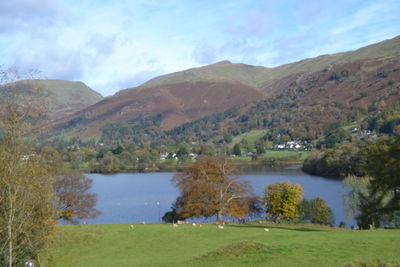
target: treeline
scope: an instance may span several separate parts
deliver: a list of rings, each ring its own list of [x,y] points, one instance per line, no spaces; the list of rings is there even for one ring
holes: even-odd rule
[[[348,175],[352,175],[359,176],[363,175],[362,166],[362,157],[360,151],[360,147],[355,144],[349,144],[341,146],[340,148],[331,148],[320,151],[314,150],[308,158],[304,161],[302,169],[306,172],[313,175],[317,175],[327,177],[344,177]]]

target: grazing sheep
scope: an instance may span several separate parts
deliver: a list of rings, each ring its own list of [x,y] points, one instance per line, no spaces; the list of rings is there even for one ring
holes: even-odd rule
[[[202,227],[202,224],[199,224],[199,227]]]
[[[174,228],[178,227],[178,224],[174,223],[173,222],[173,226]]]
[[[264,231],[269,232],[269,229],[268,228],[264,228]]]
[[[220,225],[218,225],[219,230],[220,229],[224,229],[224,226]]]
[[[195,228],[196,224],[197,223],[192,223],[192,227],[193,225]]]
[[[129,225],[130,229],[134,229],[134,225],[130,225],[130,227]]]

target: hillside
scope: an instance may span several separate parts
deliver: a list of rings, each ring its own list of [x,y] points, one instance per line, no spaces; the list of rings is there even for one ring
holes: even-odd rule
[[[354,121],[357,113],[368,114],[368,109],[377,111],[399,100],[400,66],[400,37],[388,40],[353,51],[330,55],[325,55],[273,68],[236,64],[227,61],[157,77],[138,87],[126,89],[98,103],[59,121],[55,127],[57,131],[68,132],[83,138],[102,136],[104,127],[115,124],[112,128],[116,130],[123,124],[125,136],[142,134],[158,136],[165,130],[170,130],[174,138],[183,132],[176,127],[184,126],[186,133],[200,141],[204,139],[199,128],[205,126],[196,124],[196,120],[204,121],[205,117],[220,113],[239,105],[240,109],[236,114],[224,119],[211,127],[206,126],[207,132],[214,131],[214,136],[228,130],[233,136],[251,129],[260,128],[279,127],[289,132],[294,127],[306,128],[308,137],[319,135],[328,124],[344,120]],[[145,126],[130,128],[129,124],[135,121],[153,117],[159,116],[150,127]]]
[[[244,107],[229,116],[218,115],[191,122],[166,132],[167,136],[175,140],[184,140],[189,137],[196,141],[209,142],[217,142],[224,139],[224,133],[235,136],[254,129],[267,129],[266,138],[270,140],[277,140],[281,137],[291,140],[308,139],[314,139],[323,134],[333,130],[339,126],[361,121],[365,117],[380,113],[392,105],[400,102],[400,55],[387,59],[374,59],[356,60],[351,62],[333,65],[328,69],[324,69],[318,72],[305,73],[286,77],[286,85],[281,93],[275,96]]]
[[[252,87],[241,84],[236,84],[209,82],[194,82],[190,83],[184,83],[160,85],[151,87],[141,90],[131,90],[121,92],[81,111],[61,121],[56,127],[56,129],[69,129],[73,127],[77,127],[80,129],[79,136],[84,137],[98,136],[101,134],[100,129],[107,124],[125,122],[142,117],[149,117],[161,114],[163,119],[160,125],[160,130],[168,130],[190,121],[213,114],[221,112],[234,106],[240,104],[246,104],[261,99],[265,98],[264,94]]]
[[[7,94],[14,92],[22,95],[27,94],[37,94],[46,107],[47,114],[49,121],[56,121],[61,118],[67,116],[83,109],[103,99],[101,95],[90,88],[81,82],[74,82],[59,80],[24,80],[13,83],[6,84],[1,86],[0,95],[0,101],[5,98],[7,98]]]

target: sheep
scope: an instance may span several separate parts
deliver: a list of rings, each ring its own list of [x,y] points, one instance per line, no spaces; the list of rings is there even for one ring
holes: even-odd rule
[[[219,230],[220,229],[224,229],[224,226],[220,225],[218,225]]]
[[[264,228],[265,233],[266,232],[269,232],[269,229],[268,228]]]
[[[134,229],[134,225],[130,225],[130,227],[129,225],[130,229]]]
[[[192,223],[192,226],[195,227],[196,227],[196,223]]]
[[[173,226],[174,228],[178,227],[178,224],[174,223],[173,222]]]

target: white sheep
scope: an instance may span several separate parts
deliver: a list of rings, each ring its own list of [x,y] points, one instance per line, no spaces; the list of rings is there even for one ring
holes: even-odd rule
[[[265,233],[266,232],[269,232],[269,229],[268,228],[264,228]]]
[[[192,226],[195,227],[196,227],[196,223],[192,223]]]
[[[224,226],[220,225],[218,225],[219,230],[220,229],[224,229]]]
[[[174,228],[178,227],[178,224],[174,223],[173,222],[173,226]]]
[[[134,225],[130,225],[130,227],[129,225],[130,229],[134,229]]]

